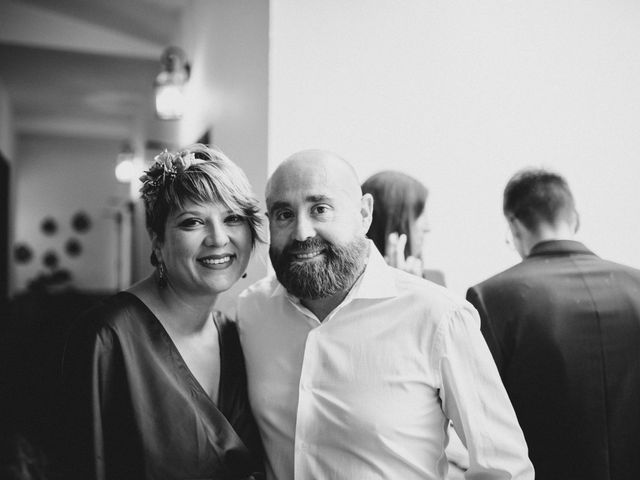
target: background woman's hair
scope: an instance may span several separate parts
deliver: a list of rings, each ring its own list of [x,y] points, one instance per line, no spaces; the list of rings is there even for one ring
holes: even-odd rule
[[[244,172],[221,151],[217,147],[195,144],[176,152],[174,156],[185,157],[193,153],[195,158],[204,161],[192,164],[182,172],[167,176],[158,185],[152,195],[142,195],[145,204],[146,222],[147,229],[157,235],[160,240],[164,239],[166,219],[174,210],[183,208],[186,203],[190,202],[201,204],[212,202],[223,204],[232,211],[242,215],[247,219],[250,227],[253,246],[258,241],[263,242],[262,219],[259,215],[259,203]]]
[[[367,235],[371,239],[382,254],[386,254],[386,242],[389,234],[394,232],[407,235],[407,243],[405,249],[405,257],[410,255],[417,256],[418,252],[413,252],[411,238],[414,224],[424,209],[428,195],[428,190],[421,182],[407,174],[396,171],[383,171],[370,176],[362,185],[363,193],[370,193],[374,199],[372,222]]]

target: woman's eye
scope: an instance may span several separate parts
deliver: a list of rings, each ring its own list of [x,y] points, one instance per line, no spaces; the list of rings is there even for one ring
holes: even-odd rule
[[[229,224],[238,224],[243,223],[245,218],[243,216],[235,214],[233,214],[226,217],[225,222]]]
[[[180,224],[180,226],[186,228],[195,227],[202,224],[201,220],[197,218],[190,218],[183,220]]]

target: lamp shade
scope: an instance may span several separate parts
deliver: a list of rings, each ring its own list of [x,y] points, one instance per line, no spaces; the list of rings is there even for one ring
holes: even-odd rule
[[[115,170],[115,175],[117,180],[122,183],[128,183],[133,180],[135,173],[135,168],[134,161],[135,153],[131,146],[128,142],[124,142],[121,152],[118,155]]]
[[[166,49],[161,58],[162,70],[157,76],[154,83],[155,95],[155,107],[158,118],[165,120],[173,120],[180,119],[184,113],[185,103],[185,87],[190,75],[190,67],[182,50],[177,47],[170,47]]]

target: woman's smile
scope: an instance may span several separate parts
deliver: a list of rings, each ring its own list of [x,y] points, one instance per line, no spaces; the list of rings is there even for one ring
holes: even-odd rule
[[[197,259],[198,262],[209,268],[218,269],[227,268],[236,258],[236,254],[222,254],[220,255],[210,255],[205,257],[201,257]]]

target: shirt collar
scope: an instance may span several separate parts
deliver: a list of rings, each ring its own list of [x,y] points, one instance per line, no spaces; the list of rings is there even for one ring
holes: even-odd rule
[[[378,299],[395,297],[398,293],[395,281],[395,276],[392,268],[388,266],[384,259],[372,241],[368,239],[369,245],[369,256],[365,270],[358,282],[354,285],[352,298],[359,298]]]
[[[375,299],[388,298],[397,296],[397,290],[392,269],[386,263],[384,259],[377,249],[373,241],[368,240],[369,246],[369,254],[364,272],[356,282],[343,302],[352,300],[356,298],[362,298]],[[298,298],[289,294],[283,286],[274,278],[275,286],[270,297],[283,296],[288,296],[294,303],[299,304],[300,302]]]
[[[540,242],[533,246],[527,258],[538,256],[555,255],[578,254],[585,254],[596,255],[591,251],[585,245],[580,242],[573,240],[550,240]]]

